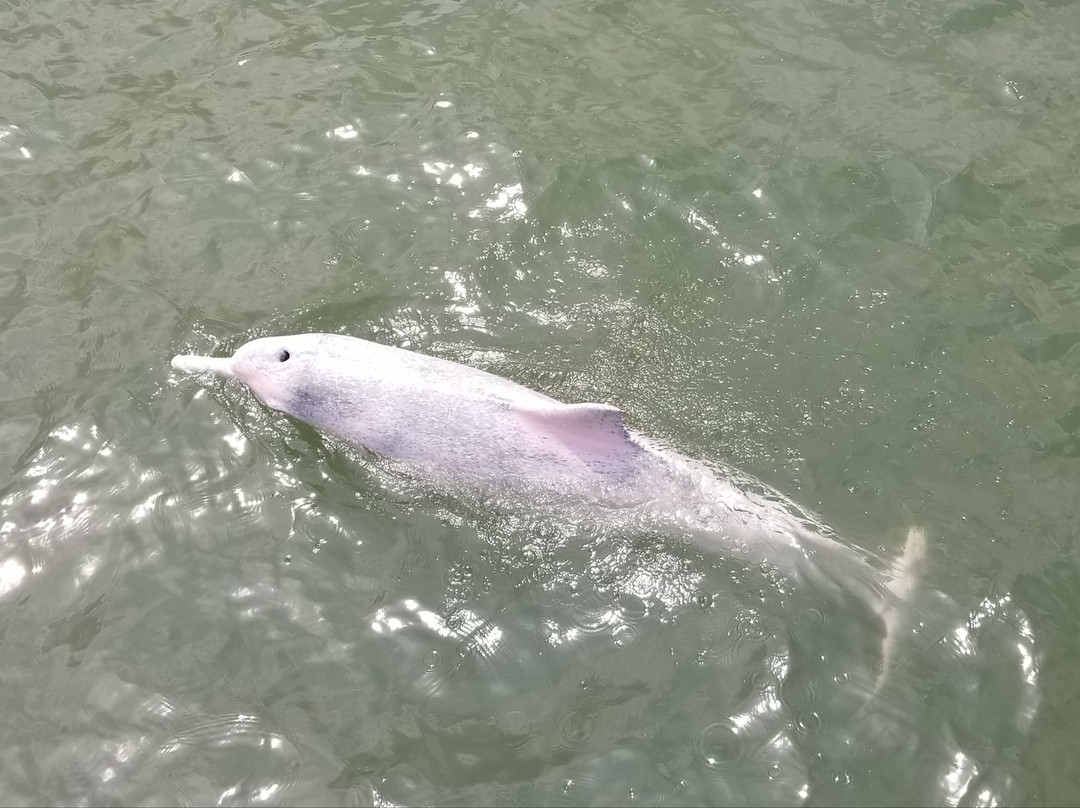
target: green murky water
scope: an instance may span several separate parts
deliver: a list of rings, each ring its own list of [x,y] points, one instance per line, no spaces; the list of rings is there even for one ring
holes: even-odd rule
[[[1077,146],[1080,7],[1069,0],[934,3],[702,2],[45,2],[0,7],[0,800],[6,804],[1072,804],[1080,793],[1075,753],[1080,574],[1075,541],[1080,442],[1080,177]],[[727,461],[821,514],[848,543],[891,559],[910,524],[928,531],[930,550],[896,672],[878,698],[864,704],[879,637],[854,611],[688,547],[678,537],[607,531],[571,507],[544,520],[418,489],[223,387],[201,390],[168,368],[178,351],[225,353],[256,334],[319,330],[354,334],[482,367],[563,399],[616,402],[634,428],[705,462]]]

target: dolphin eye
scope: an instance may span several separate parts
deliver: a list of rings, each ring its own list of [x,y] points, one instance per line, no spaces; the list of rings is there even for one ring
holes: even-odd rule
[[[278,355],[278,359],[281,363],[287,361],[290,357],[289,351],[285,349],[281,349]]]

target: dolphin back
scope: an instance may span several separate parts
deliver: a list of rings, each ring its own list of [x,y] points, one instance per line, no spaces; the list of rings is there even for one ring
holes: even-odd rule
[[[565,404],[509,380],[475,368],[402,349],[342,336],[322,334],[316,350],[302,356],[303,373],[290,380],[278,409],[353,444],[406,463],[479,477],[561,481],[577,477],[623,477],[634,472],[634,465],[644,451],[627,430],[620,409],[607,404],[588,403]]]

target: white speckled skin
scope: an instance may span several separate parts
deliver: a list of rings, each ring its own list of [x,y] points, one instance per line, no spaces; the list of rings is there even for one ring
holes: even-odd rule
[[[826,526],[775,491],[728,468],[718,475],[686,458],[653,447],[625,427],[619,409],[605,404],[566,404],[498,376],[460,364],[351,337],[328,334],[299,334],[256,339],[241,346],[231,358],[176,356],[172,367],[191,374],[209,373],[239,380],[267,405],[341,438],[422,471],[436,471],[468,480],[523,483],[621,508],[633,505],[643,527],[678,531],[712,548],[735,552],[750,565],[765,563],[794,578],[836,588],[866,601],[885,623],[884,658],[890,659],[895,606],[911,592],[910,578],[923,553],[923,533],[910,531],[907,551],[889,575],[876,572],[861,553],[833,540]]]

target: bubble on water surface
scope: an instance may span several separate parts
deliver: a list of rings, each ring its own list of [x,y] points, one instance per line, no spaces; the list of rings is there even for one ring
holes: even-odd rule
[[[612,640],[613,644],[619,647],[624,647],[633,643],[637,636],[637,631],[633,626],[624,624],[613,629],[612,634]]]
[[[706,727],[699,736],[697,746],[699,754],[706,764],[715,771],[727,773],[736,770],[744,762],[747,752],[745,740],[731,721],[721,721]]]

